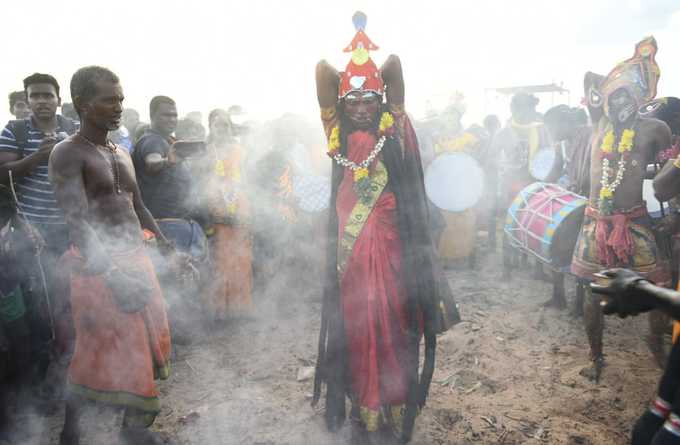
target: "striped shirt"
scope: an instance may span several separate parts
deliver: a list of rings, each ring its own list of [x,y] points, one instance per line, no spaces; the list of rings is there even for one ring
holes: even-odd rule
[[[48,177],[48,162],[44,161],[25,176],[15,181],[19,209],[31,223],[42,224],[65,224],[63,214],[57,205],[53,189]],[[27,140],[24,149],[24,158],[38,151],[39,145],[46,136],[42,131],[34,127],[32,119],[26,119]],[[10,123],[0,132],[0,152],[8,152],[20,154],[20,149]],[[75,123],[71,125],[64,124],[64,118],[58,115],[58,126],[55,132],[59,133],[71,131],[75,128]]]

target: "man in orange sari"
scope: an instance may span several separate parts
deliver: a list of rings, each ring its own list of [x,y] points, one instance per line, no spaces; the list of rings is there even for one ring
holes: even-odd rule
[[[421,162],[415,133],[404,111],[404,84],[399,57],[391,55],[379,71],[367,53],[377,48],[365,34],[366,15],[357,12],[353,19],[358,32],[346,51],[352,52],[352,60],[342,74],[324,61],[318,63],[316,72],[317,92],[323,123],[329,142],[329,155],[334,158],[322,321],[315,387],[314,402],[318,401],[322,382],[326,384],[326,424],[331,431],[338,429],[345,419],[345,395],[352,401],[353,439],[360,443],[380,443],[385,439],[406,441],[410,439],[416,414],[425,401],[432,375],[436,341],[433,314],[435,287],[433,263],[433,246],[430,238]],[[418,373],[419,344],[423,330],[425,335],[425,360],[422,373]]]
[[[141,199],[132,162],[126,151],[107,140],[107,133],[121,125],[123,93],[117,75],[104,68],[92,66],[78,70],[73,76],[70,87],[74,105],[82,121],[79,132],[56,146],[50,157],[49,173],[60,208],[64,211],[73,246],[62,260],[71,267],[71,287],[72,311],[76,334],[75,350],[68,372],[68,396],[64,427],[60,439],[60,445],[80,444],[79,420],[84,400],[113,404],[125,410],[125,418],[121,434],[122,444],[153,444],[162,442],[147,430],[160,410],[155,378],[167,378],[170,353],[170,338],[163,297],[151,263],[143,245],[143,227],[154,233],[159,245],[170,253],[173,249],[161,232]]]

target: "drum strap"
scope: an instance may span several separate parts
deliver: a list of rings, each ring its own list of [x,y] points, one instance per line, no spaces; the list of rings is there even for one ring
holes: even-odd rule
[[[354,245],[362,230],[371,212],[387,184],[388,180],[388,173],[384,164],[379,160],[373,173],[370,177],[371,184],[368,189],[366,199],[358,199],[348,218],[338,249],[338,275],[341,280],[343,277],[347,262],[351,255]]]

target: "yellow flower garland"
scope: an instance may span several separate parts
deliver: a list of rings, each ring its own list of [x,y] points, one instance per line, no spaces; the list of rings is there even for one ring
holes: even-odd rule
[[[381,117],[379,125],[379,129],[380,133],[383,133],[394,125],[394,119],[392,115],[388,112],[384,112]]]
[[[332,153],[339,149],[341,144],[340,139],[340,130],[338,126],[337,126],[333,128],[329,137],[329,142],[328,144],[329,152]]]
[[[624,129],[618,147],[618,152],[621,153],[632,150],[634,143],[635,131],[631,129]]]
[[[612,153],[615,139],[615,136],[613,130],[609,130],[606,134],[603,140],[601,147],[602,152],[607,153]]]
[[[328,154],[332,157],[336,156],[341,145],[340,136],[340,130],[339,126],[335,126],[332,130],[328,138]],[[393,127],[395,122],[392,114],[388,112],[384,112],[381,116],[379,124],[379,134],[381,137],[385,137],[385,133]],[[370,176],[369,168],[362,167],[353,170],[353,178],[356,183]]]

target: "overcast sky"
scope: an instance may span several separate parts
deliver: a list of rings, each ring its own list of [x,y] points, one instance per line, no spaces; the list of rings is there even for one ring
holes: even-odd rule
[[[465,119],[468,125],[489,112],[505,113],[505,104],[493,95],[485,95],[484,88],[555,82],[570,89],[572,105],[580,102],[583,72],[590,70],[605,74],[619,61],[631,56],[635,42],[652,33],[659,42],[658,61],[662,72],[658,95],[680,95],[680,0],[547,0],[403,1],[399,0],[295,1],[122,0],[102,2],[97,0],[36,0],[29,2],[3,1],[3,24],[0,28],[0,41],[4,42],[0,87],[4,98],[10,90],[21,89],[21,79],[35,71],[54,74],[63,86],[63,100],[70,101],[68,83],[72,74],[79,67],[91,64],[106,65],[120,76],[126,96],[126,105],[138,109],[146,120],[148,99],[160,93],[176,98],[180,114],[240,104],[256,117],[269,119],[291,110],[314,118],[317,114],[313,75],[315,62],[324,57],[342,70],[349,58],[342,50],[355,35],[350,16],[359,8],[368,14],[367,34],[381,49],[371,54],[378,65],[392,52],[402,56],[407,85],[407,107],[417,118],[424,114],[428,106],[442,107],[455,90],[464,92],[469,111]],[[550,106],[550,96],[544,96],[539,108]],[[9,118],[6,105],[0,109],[0,118]]]

